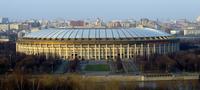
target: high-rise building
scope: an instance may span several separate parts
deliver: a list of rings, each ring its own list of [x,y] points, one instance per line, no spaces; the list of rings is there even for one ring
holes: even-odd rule
[[[198,17],[197,18],[197,22],[200,22],[200,16]]]
[[[9,23],[9,19],[5,17],[0,17],[0,23],[3,24],[8,24]]]

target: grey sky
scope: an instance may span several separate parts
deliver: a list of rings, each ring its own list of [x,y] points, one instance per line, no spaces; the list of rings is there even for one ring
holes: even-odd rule
[[[200,15],[200,0],[0,0],[0,16],[3,16],[13,18],[38,18],[43,19],[41,18],[48,19],[58,18],[77,19],[82,19],[99,17],[107,19],[123,19],[132,18],[137,19],[145,17],[147,18],[156,19],[156,18],[163,19],[179,19],[183,18],[190,19],[194,20],[196,17]]]

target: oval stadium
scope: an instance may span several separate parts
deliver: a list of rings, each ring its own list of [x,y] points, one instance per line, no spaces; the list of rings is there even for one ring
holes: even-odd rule
[[[27,34],[21,39],[18,40],[16,46],[17,52],[26,53],[24,54],[33,55],[45,55],[48,59],[48,57],[61,58],[66,60],[70,60],[70,58],[74,58],[76,54],[80,59],[89,60],[115,60],[118,55],[119,55],[121,59],[132,59],[138,56],[148,56],[156,54],[167,54],[179,51],[179,40],[175,37],[167,33],[158,30],[146,28],[133,28],[131,29],[51,29],[41,30]]]

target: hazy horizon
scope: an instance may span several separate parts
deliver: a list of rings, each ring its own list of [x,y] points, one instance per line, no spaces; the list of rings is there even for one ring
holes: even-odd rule
[[[128,18],[135,19],[145,18],[156,19],[184,19],[195,20],[200,14],[199,9],[200,11],[200,0],[193,1],[185,0],[116,0],[83,0],[1,0],[0,11],[1,11],[0,16],[5,17],[7,17],[15,19],[27,19],[31,18],[42,19],[53,19],[57,18],[72,19],[81,19],[94,18],[98,17],[109,20],[112,19],[130,19]]]

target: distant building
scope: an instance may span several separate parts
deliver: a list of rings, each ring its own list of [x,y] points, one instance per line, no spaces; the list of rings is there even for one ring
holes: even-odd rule
[[[31,29],[29,25],[30,24],[21,24],[20,27],[21,30],[30,30]]]
[[[200,22],[200,15],[197,19],[197,22]]]
[[[185,19],[178,19],[180,20],[175,20],[175,23],[178,24],[182,24],[183,25],[187,23],[188,21]]]
[[[50,21],[46,20],[41,20],[39,21],[41,25],[42,26],[40,27],[45,29],[49,27],[50,23]]]
[[[0,24],[0,31],[10,30],[9,29],[9,24]]]
[[[84,21],[84,26],[80,28],[106,28],[106,24],[103,22],[104,21],[99,18],[98,17],[95,21],[87,20]]]
[[[156,29],[160,29],[160,27],[157,23],[156,21],[153,21],[146,18],[142,18],[144,19],[141,19],[139,23],[138,22],[137,27],[143,27]]]
[[[25,23],[29,25],[30,28],[35,28],[40,27],[41,24],[40,23],[38,20],[33,20],[35,19],[31,20],[26,20]]]
[[[183,30],[183,35],[195,36],[199,36],[200,34],[200,30],[190,29],[185,29],[187,30]]]
[[[76,21],[72,20],[74,21],[69,21],[69,25],[73,27],[83,27],[85,23],[83,23],[85,22],[80,20]]]
[[[131,22],[127,21],[123,21],[121,22],[120,23],[122,28],[130,28],[131,26]]]
[[[170,30],[170,34],[175,35],[179,35],[180,34],[180,30]]]
[[[21,29],[20,24],[14,23],[15,24],[10,24],[10,30],[20,30]]]
[[[0,17],[0,23],[3,24],[8,24],[9,23],[9,19],[5,17]]]
[[[121,28],[122,27],[120,21],[115,20],[110,22],[107,24],[108,29],[109,28]]]
[[[95,23],[95,26],[99,26],[99,27],[103,25],[101,24],[103,24],[101,19],[99,18],[98,17]]]

